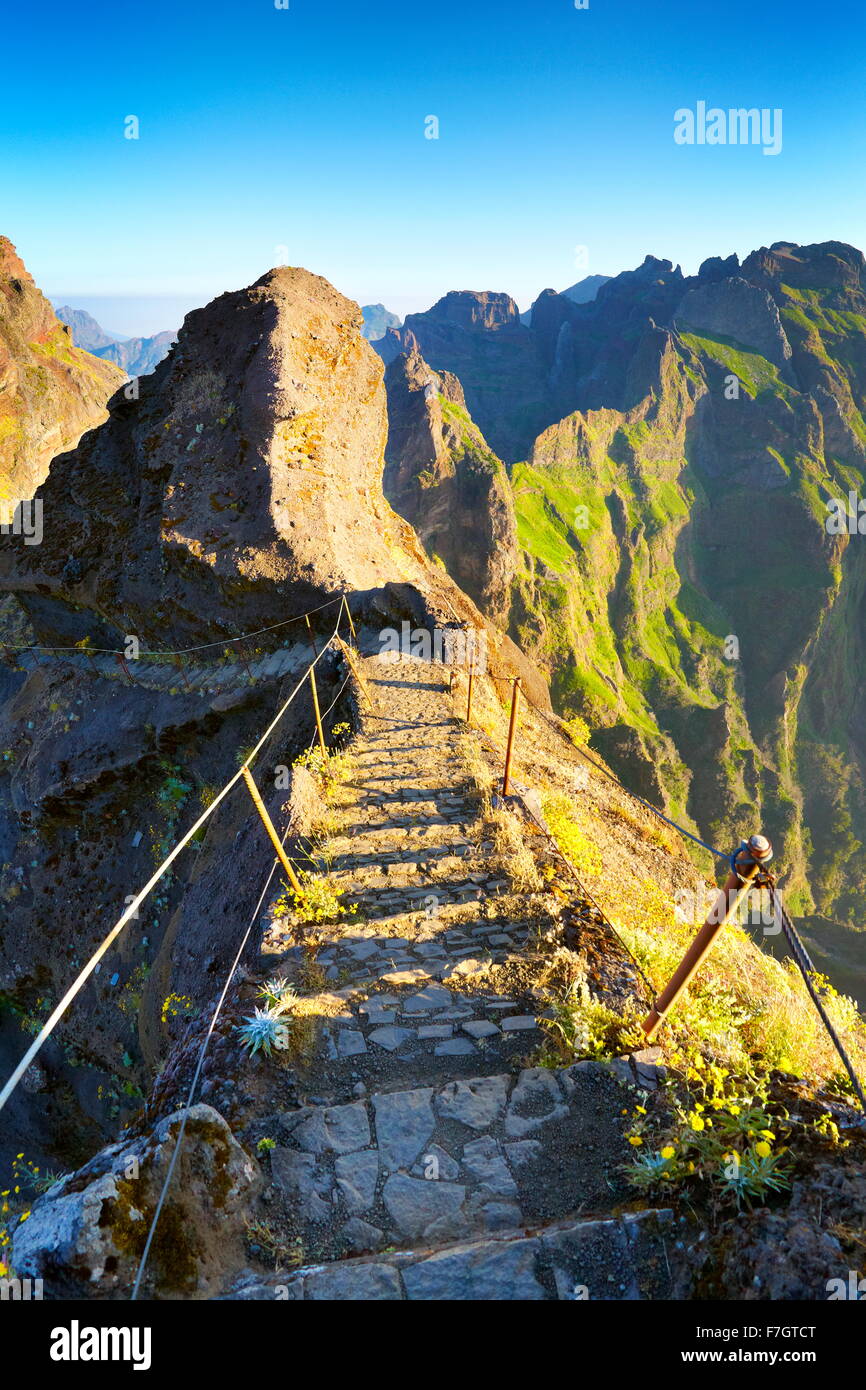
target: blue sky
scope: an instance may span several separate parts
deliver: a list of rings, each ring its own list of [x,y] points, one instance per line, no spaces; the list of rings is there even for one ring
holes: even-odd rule
[[[864,93],[866,20],[860,3],[755,5],[753,0],[711,5],[704,0],[594,0],[582,11],[570,0],[436,0],[291,0],[283,11],[270,0],[150,0],[144,5],[49,1],[8,11],[4,21],[4,78],[0,93],[0,223],[47,294],[90,308],[111,329],[132,335],[175,326],[185,310],[253,280],[277,262],[306,265],[361,302],[382,301],[401,314],[426,307],[449,288],[507,289],[524,308],[547,284],[561,289],[586,274],[631,268],[649,251],[694,270],[703,258],[785,239],[804,242],[834,238],[866,245],[866,131]],[[673,141],[674,111],[700,102],[783,109],[783,151],[775,158],[752,146],[678,146]],[[124,119],[133,114],[141,121],[138,141],[124,139]],[[425,117],[439,117],[439,140],[424,139]]]

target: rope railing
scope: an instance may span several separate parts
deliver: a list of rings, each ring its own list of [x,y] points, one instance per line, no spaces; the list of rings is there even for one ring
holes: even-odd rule
[[[244,933],[219,997],[204,1038],[188,1092],[176,1141],[160,1192],[142,1252],[129,1301],[136,1301],[138,1297],[158,1225],[181,1152],[190,1112],[201,1075],[208,1047],[223,1006],[259,913],[268,893],[278,862],[275,858],[255,908]],[[285,845],[289,830],[288,825],[281,839],[281,846]]]
[[[511,683],[513,688],[503,783],[503,795],[507,795],[514,740],[518,697],[521,693],[531,708],[581,756],[602,775],[672,829],[728,863],[731,872],[723,893],[728,901],[738,878],[737,860],[743,849],[742,845],[731,855],[702,840],[627,787],[612,773],[573,742],[562,728],[526,694],[519,677],[489,671],[483,672],[493,680]],[[855,1094],[866,1115],[866,1094],[855,1068],[828,1014],[814,979],[816,972],[791,918],[781,901],[774,880],[766,882],[774,913],[780,922],[791,953],[822,1023],[849,1076]],[[707,936],[702,942],[700,934],[679,968],[683,978],[678,981],[676,975],[669,988],[673,1003],[705,955],[719,929],[726,924],[732,913],[731,902],[727,901],[728,910],[722,919],[709,920],[701,930]],[[652,985],[620,934],[582,882],[570,861],[559,850],[559,856],[581,889],[635,965],[644,983],[652,990]],[[654,1005],[644,1028],[649,1038],[663,1019],[670,1003],[662,1009]],[[557,850],[556,841],[521,796],[521,803],[533,821]],[[470,667],[466,722],[471,718],[473,678],[481,673]],[[753,836],[750,845],[764,837]]]
[[[335,628],[245,759],[129,904],[55,1007],[0,1093],[0,1111],[58,1023],[101,960],[160,879],[239,781],[251,780],[249,768],[271,736],[308,678],[313,682],[315,666],[335,644],[346,650],[338,635],[344,610],[355,633],[345,595],[331,602],[340,604]],[[181,1153],[188,1122],[210,1042],[239,965],[283,854],[289,831],[288,825],[279,840],[273,835],[276,854],[253,913],[240,941],[203,1039],[183,1109],[178,1134],[147,1234],[130,1299],[138,1299],[158,1226]],[[791,952],[825,1028],[845,1066],[860,1104],[866,1112],[866,1098],[860,1081],[816,988],[811,960],[771,881],[769,885],[772,905],[782,924]],[[733,865],[736,858],[723,853],[692,834],[625,786],[617,777],[575,745],[564,730],[523,692],[531,708],[602,775],[672,828]],[[544,835],[581,890],[631,960],[643,982],[651,992],[654,987],[623,938],[583,882],[573,864],[561,850],[549,830],[522,795],[518,798],[538,830]],[[514,687],[509,734],[507,766],[514,739],[520,678],[473,670],[469,677],[487,673],[494,680],[511,681]],[[349,670],[322,718],[331,713],[353,676],[358,677],[352,663],[347,660]],[[311,749],[320,735],[317,728],[310,743]],[[503,781],[507,792],[508,770]],[[306,614],[287,622],[302,620]],[[467,721],[472,707],[469,699]]]
[[[167,870],[213,814],[224,799],[239,782],[280,722],[314,668],[329,649],[337,636],[344,607],[349,611],[344,595],[337,601],[341,605],[334,631],[295,686],[275,717],[234,774],[219,791],[195,822],[166,856],[144,886],[131,900],[118,920],[77,975],[41,1028],[0,1092],[0,1111],[72,1002],[79,993],[103,957],[126,926],[137,914],[139,908]]]
[[[252,931],[268,892],[278,863],[285,860],[285,845],[290,828],[287,824],[279,843],[275,842],[276,855],[266,881],[238,948],[224,984],[204,1038],[190,1085],[176,1141],[150,1225],[129,1301],[136,1301],[140,1291],[154,1238],[180,1156],[189,1117],[203,1068],[208,1046]],[[324,720],[336,705],[354,673],[351,667],[336,695],[322,716]],[[356,636],[348,605],[343,601],[353,640]],[[314,732],[308,751],[314,746],[317,736]]]
[[[275,624],[232,637],[225,637],[211,642],[178,649],[154,650],[140,650],[136,659],[147,657],[174,657],[243,642],[306,619],[335,605],[347,603],[343,594],[303,613]],[[125,655],[125,650],[90,646],[49,647],[32,644],[0,643],[3,650],[17,655],[24,652],[65,653],[84,655]]]
[[[772,909],[780,921],[793,958],[800,972],[813,1004],[830,1039],[845,1068],[861,1107],[866,1115],[866,1097],[862,1083],[846,1050],[827,1012],[814,978],[817,973],[791,918],[778,895],[775,885],[771,883],[768,888]]]

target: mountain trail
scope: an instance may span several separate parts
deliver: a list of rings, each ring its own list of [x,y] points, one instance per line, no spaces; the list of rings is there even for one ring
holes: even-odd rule
[[[543,1046],[536,994],[541,944],[552,923],[542,893],[517,889],[506,856],[491,834],[490,808],[471,773],[472,747],[482,748],[484,736],[457,718],[445,668],[420,662],[387,667],[368,657],[360,669],[371,703],[348,754],[349,772],[339,788],[338,822],[327,844],[327,881],[345,908],[341,920],[293,930],[283,896],[272,902],[262,940],[259,979],[283,976],[322,987],[301,1000],[301,1056],[293,1033],[300,1105],[287,1109],[279,1062],[254,1060],[258,1099],[238,1136],[250,1149],[258,1145],[271,1179],[250,1218],[255,1265],[236,1275],[223,1296],[238,1298],[629,1298],[670,1296],[671,1212],[624,1213],[630,1198],[621,1170],[629,1152],[622,1132],[643,1086],[653,1087],[658,1074],[649,1055],[563,1067],[535,1064]],[[493,820],[515,813],[494,803]]]

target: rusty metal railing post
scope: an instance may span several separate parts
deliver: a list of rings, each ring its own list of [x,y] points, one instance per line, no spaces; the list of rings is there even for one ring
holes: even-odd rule
[[[467,697],[466,718],[466,722],[469,723],[471,719],[472,702],[474,678],[474,665],[469,668]]]
[[[243,776],[253,802],[264,824],[278,858],[286,874],[292,889],[298,898],[303,896],[303,888],[290,862],[248,767],[244,765],[242,769]]]
[[[513,688],[508,737],[506,752],[502,791],[502,796],[508,796],[510,783],[510,774],[516,725],[518,704],[521,685],[521,677],[515,677],[513,684]]]
[[[355,627],[347,599],[344,591],[342,595],[342,602],[345,610],[354,644],[357,648],[357,636]]]
[[[131,685],[135,683],[128,667],[125,657],[122,653],[117,653],[117,663],[123,671],[127,679],[127,682]]]
[[[309,672],[319,743],[323,756],[327,756],[327,751],[322,726],[314,666],[310,665]],[[305,620],[313,650],[315,659],[318,660],[318,651],[312,626],[308,615],[305,615]]]
[[[736,914],[741,903],[751,890],[761,869],[772,857],[772,845],[763,835],[753,835],[748,842],[743,844],[735,859],[737,869],[732,868],[713,908],[668,984],[658,997],[653,1007],[641,1025],[647,1041],[651,1040],[663,1020],[684,992],[710,950],[717,936]]]
[[[179,655],[175,655],[174,660],[174,664],[181,676],[181,678],[187,691],[191,691],[192,687],[189,681],[182,661]]]
[[[311,665],[309,672],[315,716],[319,743],[323,756],[327,756],[327,749],[324,737],[314,668]]]

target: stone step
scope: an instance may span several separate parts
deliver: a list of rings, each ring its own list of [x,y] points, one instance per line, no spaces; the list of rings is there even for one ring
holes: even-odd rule
[[[622,1216],[566,1221],[443,1246],[432,1251],[405,1251],[308,1267],[263,1278],[246,1270],[221,1297],[225,1300],[262,1301],[328,1300],[333,1301],[662,1301],[675,1299],[681,1258],[678,1248],[678,1227],[671,1209],[648,1209]]]
[[[342,1104],[307,1105],[260,1121],[241,1137],[250,1146],[265,1137],[276,1141],[263,1160],[271,1178],[263,1203],[263,1216],[287,1244],[325,1262],[386,1250],[435,1246],[479,1238],[570,1218],[576,1213],[605,1215],[634,1198],[622,1170],[631,1153],[624,1134],[641,1095],[636,1070],[626,1058],[609,1063],[584,1061],[566,1069],[535,1068],[441,1080],[428,1085],[382,1090]]]

